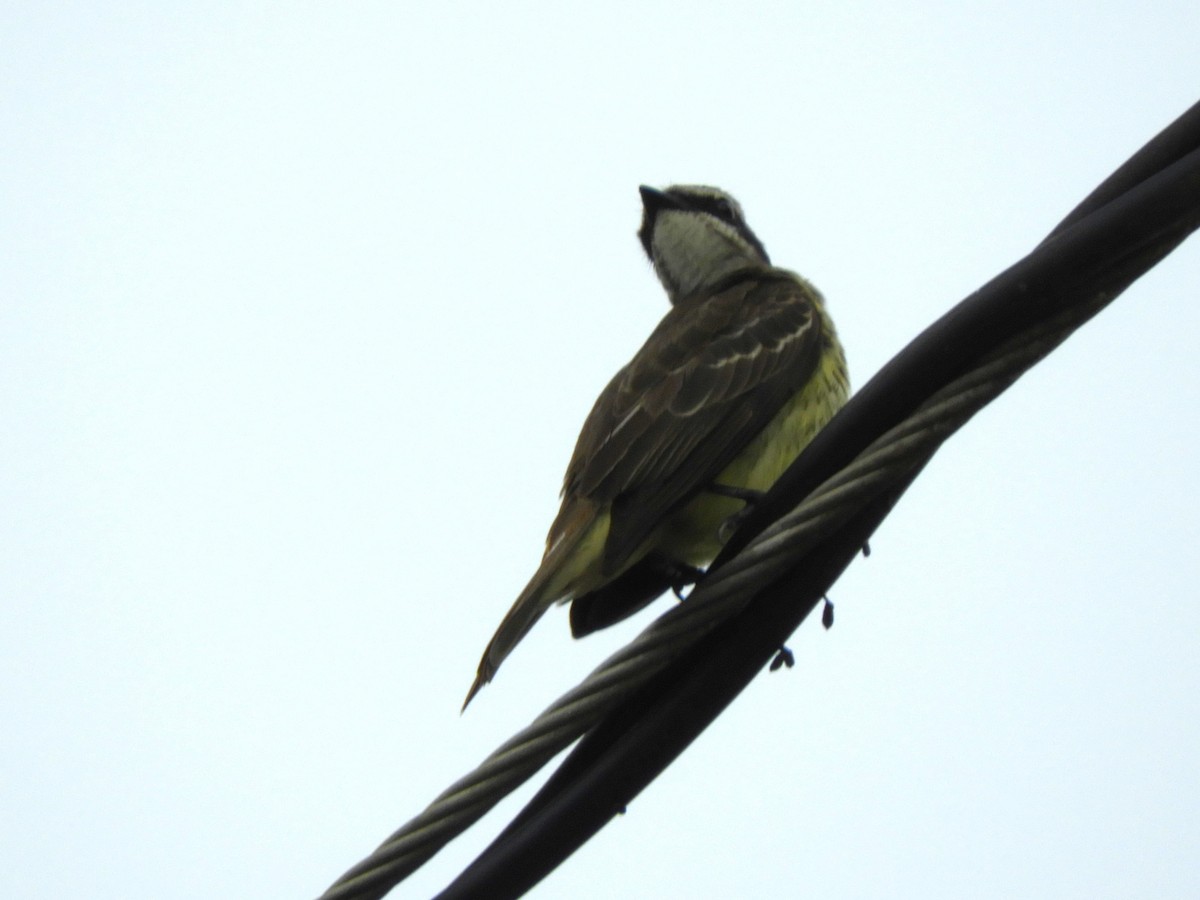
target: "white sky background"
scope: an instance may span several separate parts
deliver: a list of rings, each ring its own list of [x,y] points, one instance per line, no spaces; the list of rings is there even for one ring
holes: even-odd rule
[[[1033,247],[1091,188],[1200,96],[1200,14],[1193,3],[1131,2],[1053,9],[925,3],[901,15],[889,4],[692,5],[359,4],[8,4],[0,12],[0,892],[5,897],[312,897],[658,614],[574,643],[563,610],[551,611],[462,718],[457,712],[484,644],[537,561],[577,430],[598,391],[648,334],[667,304],[636,242],[639,183],[706,182],[734,191],[776,262],[808,275],[829,298],[858,387],[935,317]],[[1200,244],[1193,238],[948,443],[834,590],[838,622],[828,634],[811,620],[792,639],[796,669],[763,677],[628,810],[533,892],[533,897],[1194,897],[1200,894],[1200,608],[1197,601]],[[519,807],[512,801],[441,853],[394,896],[428,897],[474,856]]]

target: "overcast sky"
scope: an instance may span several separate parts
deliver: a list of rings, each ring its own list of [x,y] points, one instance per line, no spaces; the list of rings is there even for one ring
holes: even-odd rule
[[[1110,171],[1200,97],[1200,15],[1193,1],[1042,5],[820,4],[6,3],[0,15],[0,895],[7,897],[312,897],[668,606],[664,600],[633,622],[575,643],[561,609],[548,614],[462,718],[457,712],[485,642],[537,562],[576,433],[600,388],[640,345],[667,305],[636,240],[640,183],[711,182],[735,193],[776,262],[806,275],[826,294],[858,386],[938,315],[1029,250]],[[835,589],[836,627],[807,623],[792,638],[796,668],[762,677],[630,809],[533,892],[533,897],[1193,897],[1200,895],[1199,424],[1200,244],[1193,238],[945,445]],[[520,806],[507,802],[394,893],[423,898],[445,885]]]

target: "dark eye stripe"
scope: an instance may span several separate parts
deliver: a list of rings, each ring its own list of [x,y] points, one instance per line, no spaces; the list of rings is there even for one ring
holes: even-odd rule
[[[682,192],[672,194],[680,203],[695,211],[704,212],[731,224],[739,225],[741,220],[733,204],[722,196],[682,193]]]

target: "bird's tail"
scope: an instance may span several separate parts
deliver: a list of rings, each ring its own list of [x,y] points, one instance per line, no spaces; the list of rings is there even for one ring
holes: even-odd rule
[[[572,517],[560,516],[551,532],[551,541],[540,566],[504,617],[484,652],[474,681],[463,704],[463,711],[479,690],[490,681],[501,664],[547,609],[556,602],[568,600],[573,592],[574,582],[588,564],[589,546],[592,542],[600,524],[592,509],[577,509]],[[607,517],[602,517],[603,524],[607,526]]]

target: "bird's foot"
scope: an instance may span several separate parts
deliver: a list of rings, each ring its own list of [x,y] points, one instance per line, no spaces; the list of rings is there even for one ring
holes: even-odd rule
[[[781,646],[769,666],[769,670],[773,672],[785,666],[790,669],[794,666],[795,660],[793,652],[787,646]]]
[[[715,482],[706,489],[711,493],[744,501],[749,507],[763,497],[764,492],[747,488],[725,485]]]
[[[717,536],[720,543],[725,544],[747,518],[764,492],[751,489],[714,483],[707,488],[710,493],[743,501],[743,508],[729,516],[718,526]]]
[[[705,570],[700,568],[677,562],[672,562],[674,568],[671,574],[671,590],[679,601],[685,600],[684,589],[695,584],[703,575]]]

